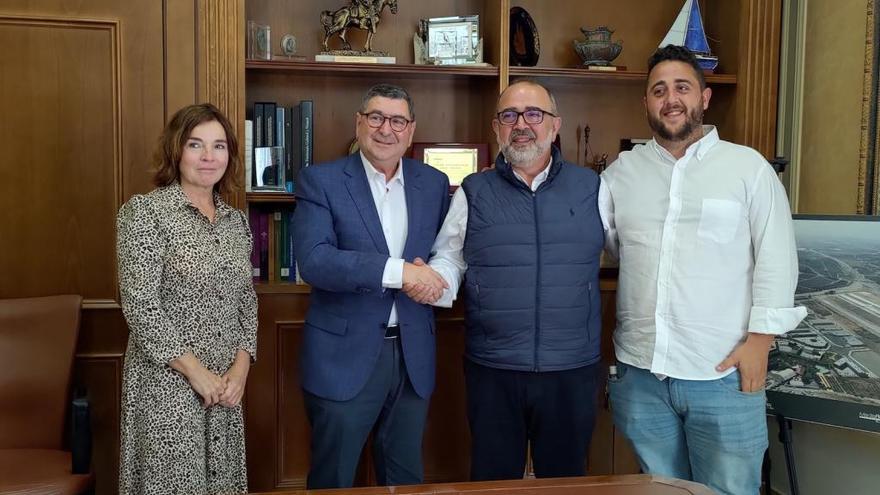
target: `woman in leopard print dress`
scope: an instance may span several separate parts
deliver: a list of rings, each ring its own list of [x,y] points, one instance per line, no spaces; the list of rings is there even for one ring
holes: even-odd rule
[[[230,123],[216,107],[207,104],[188,106],[176,113],[164,131],[156,155],[158,188],[146,195],[134,195],[121,209],[117,220],[117,250],[122,307],[130,332],[123,374],[121,451],[119,492],[123,494],[234,494],[247,492],[244,427],[241,402],[249,366],[255,357],[257,301],[251,282],[250,255],[252,240],[245,215],[222,201],[220,194],[233,188],[239,169],[238,146]]]

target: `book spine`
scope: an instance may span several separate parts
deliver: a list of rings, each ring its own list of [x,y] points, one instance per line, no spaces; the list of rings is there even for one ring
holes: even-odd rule
[[[289,274],[289,280],[295,282],[299,279],[299,275],[297,271],[293,234],[294,210],[292,209],[287,212],[288,228],[288,234],[287,238],[289,258],[288,260]]]
[[[293,162],[293,140],[292,131],[293,127],[292,116],[293,107],[284,107],[284,124],[285,172],[285,190],[289,193],[293,192],[295,176]]]
[[[250,227],[253,239],[253,247],[250,258],[252,269],[252,281],[257,282],[261,279],[260,260],[261,245],[262,239],[260,233],[260,223],[259,219],[260,213],[255,207],[249,207],[249,227]]]
[[[246,120],[245,123],[244,155],[245,177],[245,188],[246,192],[252,192],[253,188],[253,120]]]
[[[276,246],[276,242],[278,234],[276,227],[275,216],[274,212],[267,213],[268,235],[268,273],[269,271],[268,279],[271,284],[278,281],[278,275],[276,262],[278,254]]]
[[[270,243],[269,242],[268,217],[266,213],[259,212],[258,214],[260,229],[260,257],[259,261],[260,271],[260,279],[264,281],[268,281],[269,252],[268,252]]]
[[[309,167],[313,162],[313,145],[314,131],[313,127],[314,105],[312,100],[303,100],[300,104],[301,117],[302,151],[302,167]]]
[[[302,146],[302,135],[301,108],[299,104],[291,107],[291,123],[292,127],[291,131],[292,137],[291,155],[292,167],[292,178],[294,182],[293,186],[295,191],[296,185],[296,180],[299,173],[302,168],[303,159]]]
[[[266,146],[272,147],[277,145],[277,138],[275,126],[276,126],[276,105],[273,101],[272,102],[264,103],[265,107],[264,111],[265,115],[264,128],[266,140]]]
[[[280,281],[287,282],[290,280],[289,275],[289,245],[288,241],[289,231],[289,226],[288,217],[285,211],[277,212],[280,217],[280,233],[278,243],[280,246],[280,257],[279,261]]]
[[[264,113],[265,109],[263,103],[254,103],[254,147],[262,147],[266,146],[264,134]]]

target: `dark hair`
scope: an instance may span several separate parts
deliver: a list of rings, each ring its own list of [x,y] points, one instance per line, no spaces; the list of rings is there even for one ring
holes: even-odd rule
[[[692,67],[699,82],[701,90],[706,88],[706,84],[702,69],[699,64],[695,56],[690,50],[683,46],[671,45],[666,45],[665,47],[659,48],[654,52],[648,60],[648,75],[652,71],[655,66],[662,62],[669,61],[677,61],[685,63]]]
[[[375,97],[383,97],[391,99],[401,99],[406,101],[409,111],[411,120],[415,120],[414,105],[413,101],[409,93],[403,87],[385,83],[381,83],[373,86],[363,95],[360,111],[364,114],[371,99]]]
[[[153,157],[155,172],[153,180],[156,186],[161,187],[167,186],[179,180],[180,176],[179,164],[182,156],[184,147],[194,128],[203,123],[214,121],[218,122],[225,130],[229,160],[225,173],[218,183],[214,185],[214,190],[220,193],[228,193],[240,187],[240,176],[241,162],[239,156],[239,147],[235,132],[231,124],[224,114],[216,107],[209,103],[204,103],[186,106],[175,113],[164,129],[159,139],[159,143]]]
[[[510,88],[519,84],[529,84],[543,89],[548,94],[551,104],[551,110],[553,113],[558,115],[558,106],[554,95],[551,90],[537,80],[537,79],[526,77],[519,78],[510,83],[505,90],[500,93],[496,101],[496,108],[497,110],[497,105],[504,93]]]

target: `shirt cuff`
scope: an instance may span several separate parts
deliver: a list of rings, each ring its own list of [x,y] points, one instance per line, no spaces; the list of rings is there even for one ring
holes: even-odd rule
[[[382,279],[382,286],[385,288],[398,289],[402,288],[403,282],[403,274],[404,260],[399,258],[389,258],[386,262]]]
[[[790,308],[771,308],[756,306],[752,306],[748,328],[749,332],[762,334],[781,335],[795,328],[807,315],[807,311],[805,307],[801,306]]]

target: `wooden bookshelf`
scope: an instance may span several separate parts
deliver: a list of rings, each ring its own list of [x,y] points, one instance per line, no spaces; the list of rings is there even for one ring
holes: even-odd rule
[[[244,3],[245,19],[270,25],[273,45],[287,32],[297,36],[299,61],[276,58],[270,61],[239,60],[244,91],[237,103],[242,114],[250,110],[255,102],[273,101],[288,107],[308,98],[314,102],[314,137],[313,164],[344,157],[355,134],[355,113],[367,88],[379,82],[390,82],[405,87],[414,98],[417,127],[413,142],[487,143],[493,156],[498,152],[491,122],[498,93],[517,77],[534,77],[553,90],[564,123],[560,134],[563,155],[571,162],[583,163],[583,128],[589,124],[591,153],[608,153],[609,163],[617,157],[621,138],[650,137],[642,103],[647,60],[677,16],[684,0],[462,0],[400,1],[397,15],[384,11],[373,45],[397,57],[397,64],[366,64],[311,62],[321,49],[320,11],[341,7],[347,0],[238,0]],[[248,386],[248,466],[251,490],[263,491],[304,486],[308,463],[308,427],[298,386],[299,351],[311,288],[289,283],[255,283],[260,300],[260,355],[270,357],[257,363]],[[706,31],[721,62],[716,72],[705,77],[714,91],[705,122],[717,125],[721,138],[754,147],[766,156],[774,155],[780,0],[701,0]],[[462,481],[468,478],[469,454],[461,361],[465,332],[459,303],[453,309],[437,311],[437,387],[432,398],[424,445],[425,478],[430,482]],[[484,59],[491,67],[414,65],[412,36],[420,18],[479,14]],[[607,409],[600,411],[590,453],[589,474],[620,474],[639,470],[633,454],[613,427]],[[581,69],[571,41],[582,38],[579,27],[614,26],[613,40],[623,40],[623,53],[613,62],[629,70],[610,72]],[[509,60],[509,9],[516,5],[530,12],[540,35],[540,55],[536,67],[513,67]],[[610,360],[616,281],[604,276],[600,282],[603,312],[603,354]],[[241,199],[259,209],[296,207],[293,195],[253,192]],[[373,484],[369,451],[357,478],[357,484]],[[350,28],[348,38],[354,48],[363,47],[364,34]]]

